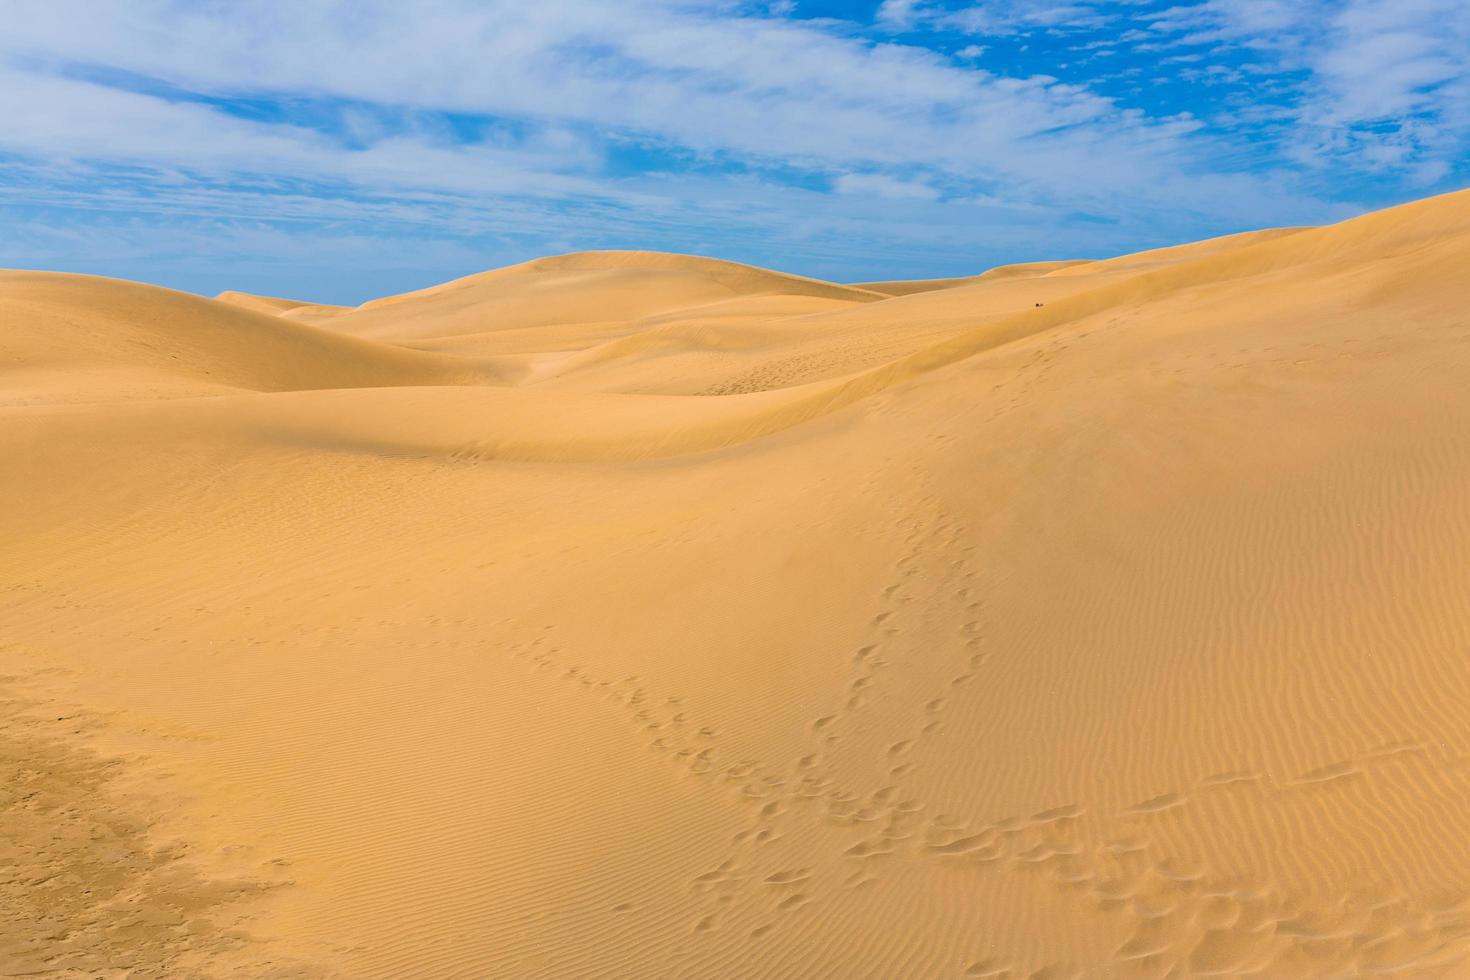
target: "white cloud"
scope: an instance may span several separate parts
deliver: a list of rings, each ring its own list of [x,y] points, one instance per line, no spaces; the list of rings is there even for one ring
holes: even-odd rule
[[[907,199],[936,200],[940,195],[936,189],[923,181],[902,179],[882,174],[865,174],[854,173],[841,175],[833,181],[834,189],[841,194],[870,196],[901,200]]]
[[[449,111],[512,117],[534,130],[552,126],[646,139],[691,152],[836,173],[919,166],[963,179],[1007,183],[1029,197],[1075,198],[1079,166],[1088,174],[1084,197],[1159,193],[1167,175],[1206,165],[1209,149],[1192,150],[1179,126],[1127,111],[1083,88],[1043,77],[1013,78],[962,66],[922,47],[870,43],[805,22],[735,15],[683,0],[631,0],[615,5],[583,0],[531,5],[503,0],[358,1],[349,17],[331,0],[250,4],[248,8],[171,0],[11,0],[13,19],[0,41],[0,55],[30,66],[84,65],[145,75],[192,92],[219,95],[313,95],[415,113]],[[290,126],[238,120],[207,107],[47,76],[34,69],[8,74],[4,108],[25,117],[0,129],[0,138],[10,150],[181,166],[231,167],[394,184],[413,183],[460,191],[596,193],[591,145],[560,152],[526,146],[456,146],[410,130],[352,149]]]
[[[1353,0],[1345,5],[1328,29],[1329,43],[1310,60],[1315,80],[1302,112],[1302,123],[1320,151],[1361,149],[1369,163],[1387,167],[1421,166],[1447,154],[1463,154],[1470,150],[1470,11],[1461,0]]]
[[[1207,0],[1200,4],[1173,8],[1153,23],[1155,33],[1178,33],[1177,42],[1189,45],[1237,45],[1257,52],[1279,71],[1303,72],[1306,80],[1287,94],[1294,108],[1289,151],[1297,161],[1321,167],[1345,161],[1367,170],[1405,170],[1416,180],[1435,180],[1449,172],[1450,162],[1470,156],[1470,9],[1465,0]]]
[[[882,0],[875,17],[876,21],[889,27],[901,30],[907,29],[915,24],[919,18],[919,8],[926,0]]]
[[[1205,0],[1201,3],[1171,8],[1156,18],[1153,23],[1154,29],[1185,30],[1191,33],[1186,39],[1189,43],[1206,43],[1223,40],[1248,40],[1276,45],[1292,45],[1300,40],[1300,31],[1321,18],[1323,0]]]
[[[306,155],[321,161],[343,149],[282,125],[210,121],[211,110],[136,95],[125,102],[96,85],[84,99],[71,93],[64,113],[46,108],[62,89],[43,80],[44,71],[74,64],[123,70],[208,95],[314,95],[412,113],[448,111],[513,117],[536,131],[549,126],[650,139],[699,154],[724,154],[841,173],[866,168],[925,166],[967,179],[1015,182],[1018,188],[1065,196],[1079,166],[1120,194],[1154,186],[1159,175],[1207,166],[1212,147],[1089,91],[1051,79],[1004,77],[912,45],[871,44],[818,22],[740,15],[730,6],[685,0],[565,0],[531,5],[515,0],[356,0],[266,0],[246,5],[202,4],[194,0],[9,0],[0,58],[32,70],[5,78],[9,110],[32,118],[0,128],[0,138],[19,153],[28,137],[43,149],[65,141],[74,153],[108,150],[142,160],[148,149],[116,123],[132,112],[150,132],[160,160],[209,155],[198,139],[168,139],[159,116],[178,117],[186,132],[207,128],[252,161]],[[1381,141],[1380,156],[1403,142],[1405,163],[1420,164],[1451,142],[1464,114],[1468,37],[1463,0],[1204,0],[1157,16],[1153,30],[1186,42],[1250,45],[1311,74],[1310,93],[1302,100],[1303,153],[1349,152],[1368,138],[1346,132],[1362,124],[1422,115]],[[466,149],[423,132],[396,132],[368,141],[370,152],[328,166],[348,176],[414,171],[456,187],[542,175],[555,193],[572,186],[570,174],[595,172],[596,146],[532,152],[524,144]],[[1112,24],[1137,6],[1128,0],[991,0],[955,10],[927,0],[884,0],[877,17],[894,28],[929,21],[979,34]],[[973,44],[959,56],[971,60],[982,50]]]
[[[884,0],[877,17],[878,22],[903,31],[921,24],[981,36],[1000,37],[1035,29],[1052,30],[1069,30],[1101,26],[1109,21],[1119,7],[1128,7],[1133,0],[989,0],[958,8],[932,0]]]
[[[584,157],[574,148],[555,153],[536,145],[505,149],[489,146],[451,147],[411,133],[384,136],[363,149],[348,149],[307,128],[285,124],[269,124],[236,118],[196,103],[176,102],[87,82],[0,67],[0,150],[52,159],[97,160],[147,166],[355,181],[368,186],[412,187],[424,186],[470,193],[502,193],[583,194],[597,192],[599,184],[560,172]]]

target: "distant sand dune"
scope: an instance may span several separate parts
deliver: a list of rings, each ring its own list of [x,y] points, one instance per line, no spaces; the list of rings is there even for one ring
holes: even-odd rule
[[[1065,260],[1061,261],[1026,263],[997,267],[975,276],[945,279],[859,283],[860,287],[893,296],[910,295],[914,293],[935,291],[970,285],[980,282],[991,283],[1004,279],[1038,279],[1072,267],[1095,264],[1086,260]]]
[[[725,301],[734,297],[805,296],[874,302],[885,298],[879,293],[711,259],[646,252],[588,252],[538,260],[367,303],[354,312],[333,320],[333,328],[362,336],[389,337],[398,340],[499,330],[628,320]]]
[[[257,295],[231,290],[220,293],[214,298],[219,301],[254,311],[272,314],[283,314],[301,307],[311,305],[302,301],[276,297]]]
[[[1464,976],[1470,964],[1470,604],[1470,316],[1470,192],[1318,228],[1253,233],[1114,259],[1013,265],[966,279],[843,286],[702,258],[622,251],[545,259],[346,309],[228,292],[215,301],[113,279],[0,272],[0,760],[4,837],[0,974],[175,976],[850,977]]]
[[[234,390],[269,391],[417,384],[459,384],[491,381],[494,375],[483,363],[442,357],[369,342],[171,290],[116,280],[51,273],[0,272],[0,368],[5,402],[103,401],[119,397],[172,397],[221,393]]]

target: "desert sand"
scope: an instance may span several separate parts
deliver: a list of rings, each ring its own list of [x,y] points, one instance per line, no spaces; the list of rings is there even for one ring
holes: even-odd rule
[[[641,252],[582,253],[535,261],[351,308],[228,292],[213,300],[120,280],[15,270],[0,280],[0,976],[836,977],[1470,976],[1470,191],[1316,228],[1255,233],[1102,261],[1064,257],[955,280],[838,285],[710,259]]]

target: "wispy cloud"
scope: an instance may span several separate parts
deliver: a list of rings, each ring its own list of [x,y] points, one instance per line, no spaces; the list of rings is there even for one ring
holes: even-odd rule
[[[834,187],[837,193],[867,195],[892,199],[936,200],[941,193],[932,186],[922,181],[907,180],[883,174],[843,174],[834,180]]]
[[[1128,0],[1000,0],[955,6],[938,0],[883,0],[877,15],[879,22],[898,29],[908,29],[925,24],[977,35],[1002,36],[1036,28],[1049,29],[1080,30],[1101,26],[1110,19],[1110,11],[1121,5],[1128,5]]]
[[[1294,159],[1313,168],[1344,164],[1367,170],[1400,170],[1419,183],[1436,181],[1470,158],[1470,10],[1463,0],[1208,0],[1197,5],[1172,8],[1154,22],[1152,30],[1180,45],[1240,46],[1255,52],[1271,72],[1298,74],[1285,99],[1293,109],[1286,147]]]

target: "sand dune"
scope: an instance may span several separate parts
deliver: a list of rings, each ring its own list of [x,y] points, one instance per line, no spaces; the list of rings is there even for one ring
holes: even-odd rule
[[[217,294],[215,300],[259,312],[274,314],[282,314],[311,304],[302,301],[278,297],[258,295],[238,291],[228,290]]]
[[[976,276],[944,279],[875,282],[855,284],[860,287],[893,296],[947,289],[982,282],[993,282],[1004,279],[1039,279],[1057,271],[1076,266],[1095,264],[1086,260],[1064,260],[1058,261],[1015,264],[993,268]]]
[[[45,403],[218,394],[236,390],[267,391],[422,384],[436,385],[484,382],[494,378],[489,363],[446,358],[362,340],[186,294],[125,281],[61,274],[0,271],[0,372],[4,403]]]
[[[254,311],[280,316],[287,319],[310,323],[319,323],[352,312],[356,308],[338,305],[310,303],[286,298],[257,295],[238,291],[223,291],[214,298],[218,301]]]
[[[806,296],[867,303],[883,299],[883,294],[712,259],[650,252],[586,252],[538,260],[461,279],[423,290],[373,301],[334,321],[333,328],[358,335],[406,340],[535,327],[566,327],[581,324],[621,324],[634,319],[725,301],[735,297]]]
[[[345,310],[235,293],[210,300],[112,279],[0,272],[0,645],[5,847],[0,973],[81,976],[885,977],[1463,976],[1470,966],[1470,609],[1463,597],[1470,557],[1469,192],[1320,228],[1263,232],[1106,260],[1018,265],[961,280],[835,285],[712,260],[650,253],[588,253],[536,261]]]

